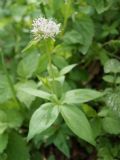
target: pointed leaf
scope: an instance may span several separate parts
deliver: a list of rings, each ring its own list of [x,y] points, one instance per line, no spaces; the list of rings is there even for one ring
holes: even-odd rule
[[[69,104],[73,104],[76,103],[74,104],[80,103],[84,103],[92,100],[103,96],[103,93],[90,89],[75,89],[77,90],[73,90],[66,92],[63,102]]]
[[[39,90],[31,88],[23,88],[25,89],[22,88],[21,90],[31,95],[39,97],[43,99],[45,99],[49,100],[51,96],[49,93]]]
[[[67,139],[63,132],[61,131],[59,131],[56,136],[53,143],[54,143],[55,146],[65,155],[69,158],[70,156],[70,149],[67,143]]]
[[[64,75],[70,72],[77,64],[71,64],[73,65],[69,65],[65,67],[60,71],[60,75]]]
[[[59,112],[59,110],[57,106],[53,106],[53,104],[51,103],[46,103],[44,104],[33,113],[35,114],[33,114],[31,119],[30,122],[29,130],[28,139],[29,140],[35,136],[35,135],[39,134],[51,126],[54,122],[58,116]]]
[[[33,46],[37,44],[38,42],[38,40],[31,40],[28,44],[22,51],[22,53],[25,52]]]
[[[93,136],[92,130],[88,120],[87,119],[85,115],[80,109],[75,106],[68,105],[70,106],[65,105],[60,107],[61,113],[66,123],[71,130],[80,138],[81,138],[86,141],[94,145],[95,145],[95,142]]]

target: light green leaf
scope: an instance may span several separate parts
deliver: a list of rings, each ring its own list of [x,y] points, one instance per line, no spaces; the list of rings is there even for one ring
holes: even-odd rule
[[[65,67],[60,71],[60,75],[64,75],[70,72],[77,64],[71,64],[73,65],[69,65]]]
[[[64,98],[63,102],[68,104],[72,104],[83,103],[88,102],[95,99],[103,96],[103,93],[90,89],[76,89],[74,90],[73,90],[66,92]]]
[[[10,160],[30,160],[29,152],[27,146],[26,142],[24,140],[20,135],[15,132],[11,133],[10,132],[8,144],[6,152],[8,157],[6,157]]]
[[[29,128],[28,140],[29,140],[35,136],[36,135],[41,133],[52,125],[58,116],[59,112],[59,110],[58,106],[53,106],[53,104],[51,103],[46,103],[44,104],[34,112],[31,118]]]
[[[6,134],[0,134],[0,154],[3,152],[7,145],[8,141],[8,135]]]
[[[50,99],[51,95],[48,93],[44,91],[39,90],[31,88],[25,88],[23,89],[22,87],[21,91],[23,91],[31,95],[39,97],[43,99],[51,100]]]
[[[120,134],[120,118],[112,117],[106,117],[102,119],[102,124],[104,129],[107,133],[114,134]]]
[[[92,130],[88,120],[87,119],[85,115],[80,109],[75,106],[69,105],[68,106],[64,105],[60,107],[60,110],[63,117],[66,123],[71,130],[80,138],[81,138],[86,141],[92,144],[93,145],[95,145],[95,142],[93,136]]]
[[[120,73],[120,62],[116,59],[111,59],[107,61],[104,66],[104,72],[107,73]]]

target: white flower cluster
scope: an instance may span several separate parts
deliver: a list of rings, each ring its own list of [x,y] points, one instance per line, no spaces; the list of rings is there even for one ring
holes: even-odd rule
[[[33,34],[35,38],[35,39],[39,39],[54,38],[60,31],[60,24],[58,24],[54,21],[52,19],[48,19],[41,17],[43,18],[38,18],[34,20],[33,19],[33,23],[32,26],[33,24],[33,29],[31,31]]]

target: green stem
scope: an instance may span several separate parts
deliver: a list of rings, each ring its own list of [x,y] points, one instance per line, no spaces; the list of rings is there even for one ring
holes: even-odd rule
[[[14,100],[17,105],[17,106],[21,106],[20,105],[16,97],[16,93],[14,87],[14,86],[8,73],[5,62],[3,53],[1,51],[1,56],[3,69],[5,73],[8,83],[12,93],[13,97]]]
[[[53,84],[55,80],[54,73],[52,66],[52,60],[51,53],[52,55],[53,46],[51,50],[51,48],[48,48],[47,41],[46,42],[46,46],[48,57],[48,63],[51,74],[52,81],[51,90],[52,94],[54,94],[54,84]]]

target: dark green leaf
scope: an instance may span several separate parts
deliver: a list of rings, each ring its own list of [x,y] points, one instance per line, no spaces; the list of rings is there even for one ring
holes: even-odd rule
[[[8,81],[6,77],[6,75],[0,74],[0,103],[3,103],[8,100],[12,98],[13,97],[10,86],[9,85]]]
[[[0,154],[4,151],[7,145],[8,141],[8,134],[0,134]]]
[[[6,153],[7,151],[8,160],[30,160],[29,152],[27,146],[27,145],[25,141],[20,135],[15,132],[12,132],[9,136],[9,140],[7,148],[7,149]]]
[[[54,140],[54,143],[57,148],[62,152],[64,153],[62,154],[65,154],[69,159],[70,155],[70,150],[68,145],[67,142],[66,136],[60,131],[59,131]]]
[[[98,13],[101,13],[109,9],[112,5],[114,1],[115,0],[99,0],[101,1],[97,0],[87,0],[90,4],[94,6]]]

